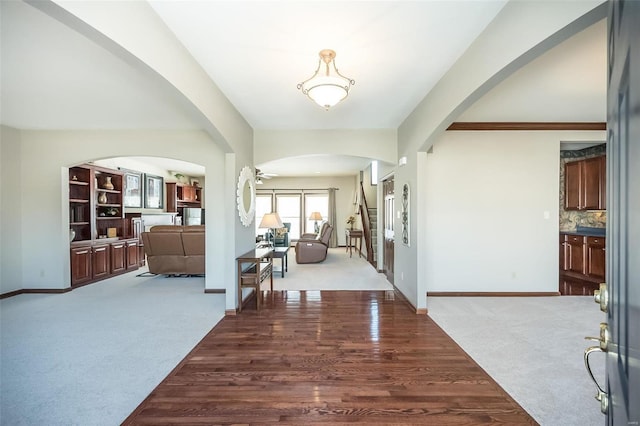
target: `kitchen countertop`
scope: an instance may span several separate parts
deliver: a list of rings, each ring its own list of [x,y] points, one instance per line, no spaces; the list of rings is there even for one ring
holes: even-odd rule
[[[571,235],[592,236],[600,236],[604,237],[606,234],[606,228],[581,227],[578,227],[574,230],[561,230],[560,233],[563,234]]]

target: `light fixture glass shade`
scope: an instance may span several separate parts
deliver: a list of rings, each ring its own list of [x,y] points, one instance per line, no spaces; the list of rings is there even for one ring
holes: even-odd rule
[[[322,220],[322,216],[320,212],[312,212],[309,218],[309,220]]]
[[[284,226],[282,221],[277,212],[271,212],[273,213],[268,213],[264,215],[260,223],[259,228],[283,228]]]
[[[339,73],[335,64],[335,58],[336,54],[333,50],[325,49],[319,52],[320,59],[316,71],[312,77],[297,85],[297,88],[319,105],[327,110],[347,97],[350,89],[355,83],[355,81]]]

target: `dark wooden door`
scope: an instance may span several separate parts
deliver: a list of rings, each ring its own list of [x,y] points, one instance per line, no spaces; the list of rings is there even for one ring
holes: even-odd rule
[[[605,245],[605,238],[601,237],[587,237],[586,248],[586,273],[589,277],[605,281],[605,260],[606,256]]]
[[[574,161],[565,163],[565,210],[578,210],[582,204],[582,169],[580,161]]]
[[[568,262],[568,266],[567,270],[581,274],[584,274],[585,270],[585,265],[584,261],[585,257],[584,252],[584,236],[579,236],[569,235],[567,239],[566,246],[566,257]]]
[[[111,243],[111,274],[123,273],[126,269],[126,247],[124,242],[120,242],[116,243]]]
[[[600,156],[599,159],[601,164],[599,169],[601,175],[599,180],[600,190],[600,201],[599,203],[600,209],[606,209],[606,192],[607,194],[606,187],[606,156]]]
[[[583,183],[584,181],[583,190],[583,199],[581,209],[589,209],[593,210],[600,209],[601,204],[600,189],[600,183],[602,175],[601,170],[602,162],[600,156],[583,160]]]
[[[92,251],[93,278],[96,279],[102,279],[106,277],[110,274],[109,261],[110,256],[109,249],[109,245],[102,245],[98,246],[94,246]]]
[[[395,249],[394,220],[395,205],[394,192],[394,180],[393,177],[383,181],[384,206],[383,219],[384,241],[383,266],[385,274],[389,282],[394,283],[394,253]]]
[[[138,245],[136,240],[129,240],[126,244],[126,270],[133,270],[137,269],[139,264],[138,253]]]
[[[610,295],[607,319],[610,332],[610,340],[606,360],[606,374],[608,401],[607,424],[612,425],[638,425],[640,420],[640,223],[640,103],[640,1],[610,1],[609,6],[609,56],[608,113],[607,176],[608,188],[607,242],[607,281]]]
[[[73,286],[85,283],[91,280],[92,274],[91,247],[87,246],[85,247],[75,248],[71,249],[71,285]]]

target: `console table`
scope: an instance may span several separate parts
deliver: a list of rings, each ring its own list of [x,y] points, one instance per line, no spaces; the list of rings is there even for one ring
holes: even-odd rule
[[[270,277],[270,290],[273,291],[273,249],[269,248],[263,248],[259,249],[254,249],[236,258],[238,279],[238,312],[242,311],[242,288],[247,287],[254,288],[256,296],[256,309],[260,310],[262,294],[261,285],[264,280]]]
[[[352,254],[352,249],[355,245],[355,240],[359,240],[359,246],[358,250],[360,258],[362,254],[362,244],[363,232],[362,230],[346,229],[345,231],[347,247],[346,248],[350,255],[351,258]]]

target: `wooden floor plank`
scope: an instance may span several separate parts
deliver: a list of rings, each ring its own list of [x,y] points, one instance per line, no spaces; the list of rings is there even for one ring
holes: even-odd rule
[[[488,424],[533,425],[538,424],[448,336],[427,316],[415,315],[405,302],[388,291],[332,291],[312,292],[280,291],[265,293],[261,311],[245,307],[240,315],[225,317],[123,423],[127,425],[248,424],[286,423],[291,424],[343,424],[347,423],[469,425]]]

